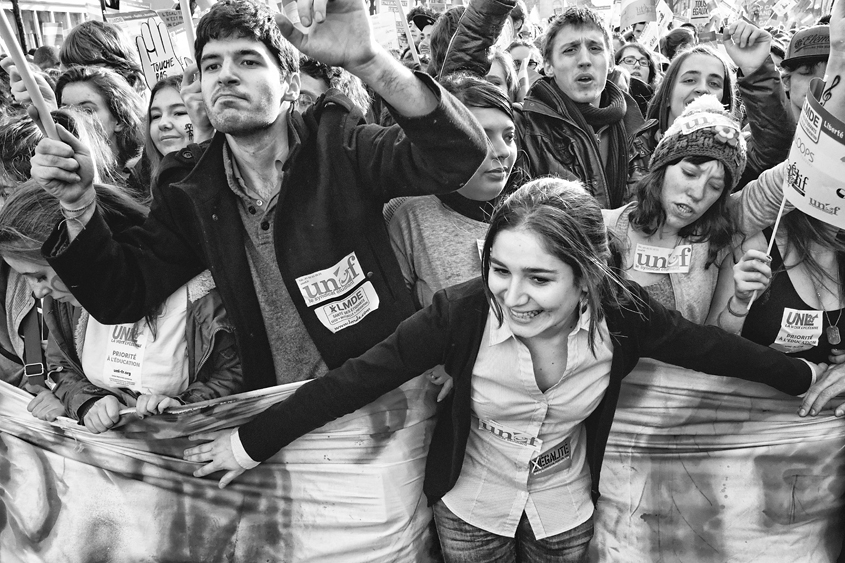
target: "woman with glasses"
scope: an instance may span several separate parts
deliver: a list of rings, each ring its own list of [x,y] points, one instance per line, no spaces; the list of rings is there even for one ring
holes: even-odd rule
[[[628,91],[636,101],[642,113],[646,113],[648,104],[653,96],[656,85],[661,78],[651,52],[638,43],[628,43],[616,52],[615,61],[617,67],[627,70],[630,77],[638,80],[630,82]]]
[[[638,79],[652,88],[654,88],[659,81],[660,76],[651,53],[646,48],[639,44],[635,43],[627,43],[616,53],[615,60],[616,65],[622,66],[628,71],[632,78]]]
[[[510,44],[505,51],[511,56],[515,68],[517,72],[517,77],[521,92],[524,87],[525,91],[519,101],[522,101],[528,90],[540,76],[537,70],[541,59],[538,49],[526,40],[517,39]]]

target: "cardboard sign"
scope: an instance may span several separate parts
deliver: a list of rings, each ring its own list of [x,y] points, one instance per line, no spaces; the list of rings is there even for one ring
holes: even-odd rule
[[[140,56],[142,67],[147,84],[150,89],[160,80],[167,77],[182,74],[184,68],[180,59],[176,57],[171,37],[164,22],[157,17],[149,19],[141,25],[141,34],[135,38],[136,46]]]
[[[710,4],[708,0],[690,0],[689,22],[697,26],[706,25],[710,20]]]
[[[673,13],[665,0],[659,0],[656,6],[656,23],[658,31],[658,36],[664,34],[668,29],[669,24],[673,21]]]
[[[156,12],[166,26],[169,31],[174,31],[183,29],[183,18],[180,10],[168,9],[158,10]]]
[[[623,0],[621,4],[620,21],[620,27],[624,29],[637,23],[657,21],[655,0]]]
[[[807,94],[789,155],[784,190],[785,197],[798,209],[811,216],[841,229],[845,227],[845,164],[842,156],[845,152],[845,124],[833,116],[821,106],[816,97],[823,87],[822,81],[816,78]]]
[[[147,85],[150,89],[159,79],[169,76],[181,74],[184,70],[183,63],[184,57],[190,52],[182,29],[174,38],[168,30],[168,26],[156,12],[151,10],[106,15],[106,21],[114,24],[121,28],[136,45]],[[178,57],[174,44],[178,46]]]

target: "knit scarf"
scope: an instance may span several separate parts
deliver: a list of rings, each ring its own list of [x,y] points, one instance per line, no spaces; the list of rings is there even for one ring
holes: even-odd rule
[[[599,108],[590,104],[574,102],[552,80],[551,84],[562,101],[570,118],[583,130],[592,133],[604,126],[609,126],[609,140],[611,149],[604,164],[605,173],[608,189],[608,207],[612,209],[622,205],[627,183],[627,135],[623,121],[627,111],[627,103],[622,91],[612,82],[608,80],[601,96]]]

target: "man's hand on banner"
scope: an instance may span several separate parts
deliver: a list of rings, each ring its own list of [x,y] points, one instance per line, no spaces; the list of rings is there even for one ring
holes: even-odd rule
[[[233,430],[228,430],[202,433],[189,436],[189,440],[194,441],[212,440],[184,451],[183,460],[195,462],[210,462],[193,472],[194,477],[202,477],[218,471],[226,471],[218,485],[221,489],[228,485],[233,479],[245,472],[235,457],[231,443],[231,437]]]
[[[144,74],[148,87],[152,88],[160,79],[170,76],[183,73],[183,63],[176,57],[169,33],[165,24],[161,21],[151,17],[141,25],[141,35],[136,38],[136,46],[139,53]]]
[[[0,66],[8,73],[9,77],[11,92],[15,100],[22,105],[26,106],[32,103],[30,96],[20,75],[11,57],[6,57],[0,62]],[[58,109],[55,93],[46,80],[40,70],[33,68],[32,74],[45,101],[48,107],[52,111]]]
[[[753,25],[743,20],[738,20],[725,29],[724,42],[725,50],[734,62],[742,71],[746,77],[758,69],[770,56],[770,48],[773,36],[768,32]]]
[[[356,70],[371,64],[379,48],[372,31],[367,9],[361,0],[284,0],[285,6],[295,2],[301,25],[305,27],[305,32],[300,31],[284,13],[276,15],[276,21],[282,33],[293,45],[299,51],[330,66],[341,66],[355,74]]]
[[[845,364],[833,365],[829,367],[825,364],[818,364],[817,369],[821,368],[824,372],[818,378],[805,395],[799,410],[798,414],[803,417],[807,415],[816,416],[824,409],[831,400],[845,392]],[[845,417],[845,402],[835,406],[834,414],[838,417]]]

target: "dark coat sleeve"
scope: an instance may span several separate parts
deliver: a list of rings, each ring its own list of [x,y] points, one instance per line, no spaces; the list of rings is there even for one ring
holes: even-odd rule
[[[515,0],[471,0],[459,22],[457,30],[451,40],[439,73],[440,78],[456,72],[466,72],[481,77],[487,76],[490,66],[487,54],[489,49],[497,40],[511,11],[516,4]]]
[[[68,242],[67,232],[64,222],[59,223],[42,248],[42,253],[82,306],[103,324],[135,323],[163,302],[175,291],[206,268],[200,258],[199,237],[185,231],[185,214],[192,208],[182,192],[168,189],[172,178],[165,175],[157,181],[153,205],[149,215],[142,225],[126,229],[117,234],[113,234],[99,208],[85,228],[72,242]],[[181,220],[175,210],[182,210]]]
[[[391,109],[396,125],[387,128],[372,124],[360,125],[355,118],[347,119],[344,133],[346,152],[355,164],[361,185],[371,190],[374,196],[384,202],[396,197],[453,192],[462,187],[473,175],[485,158],[487,151],[487,135],[470,111],[459,101],[443,89],[429,76],[423,73],[415,74],[437,97],[440,103],[431,113],[420,117],[406,117]]]
[[[283,447],[305,434],[372,402],[381,396],[429,369],[445,362],[449,339],[450,314],[448,298],[442,290],[435,295],[432,304],[401,323],[393,334],[361,356],[347,361],[340,367],[319,378],[304,384],[288,399],[272,407],[239,429],[239,436],[246,451],[253,460],[263,461],[271,457]]]
[[[759,345],[738,336],[730,334],[715,326],[701,326],[687,320],[677,311],[669,310],[650,298],[644,290],[638,289],[635,295],[642,302],[638,309],[643,313],[635,318],[636,330],[633,337],[639,343],[639,357],[647,357],[685,368],[713,375],[733,377],[765,384],[790,395],[798,395],[808,391],[812,377],[812,369],[802,360],[793,358],[767,347]],[[631,316],[637,313],[628,312]]]
[[[765,63],[753,73],[740,79],[738,84],[740,93],[746,110],[751,134],[748,140],[748,162],[737,189],[742,187],[759,176],[764,171],[787,159],[796,127],[796,123],[782,83],[781,77],[771,58],[767,58]]]

